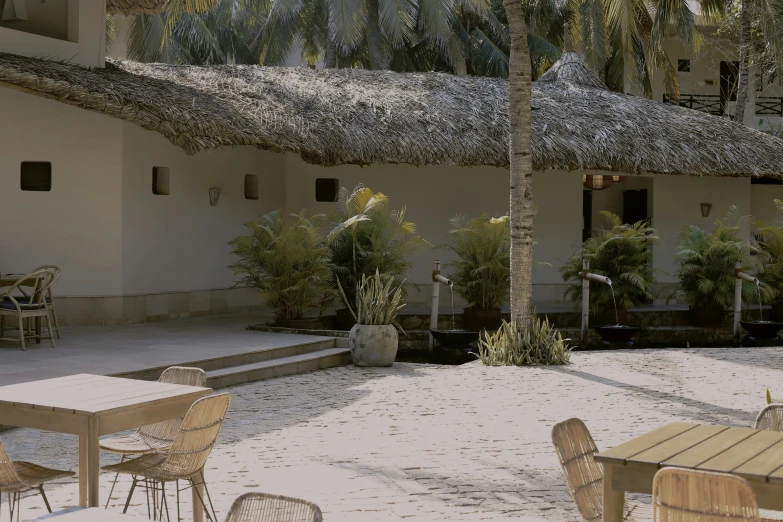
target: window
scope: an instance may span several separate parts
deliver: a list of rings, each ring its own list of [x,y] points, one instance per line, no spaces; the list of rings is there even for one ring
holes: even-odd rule
[[[252,200],[259,200],[259,179],[258,175],[252,174],[246,174],[244,177],[244,193],[245,199]]]
[[[690,72],[690,65],[691,67],[690,59],[678,59],[678,72]]]
[[[166,167],[153,167],[152,176],[152,192],[156,195],[170,195],[170,168]]]
[[[317,178],[315,182],[316,201],[321,202],[336,202],[339,190],[339,179],[335,178]]]
[[[21,190],[26,191],[51,191],[51,162],[21,162]]]

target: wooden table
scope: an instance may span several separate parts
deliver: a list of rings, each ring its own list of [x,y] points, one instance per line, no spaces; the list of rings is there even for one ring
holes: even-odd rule
[[[86,374],[78,374],[69,376],[0,387],[0,424],[79,435],[79,506],[99,507],[99,436],[135,428],[148,424],[183,417],[196,400],[212,392],[211,388],[205,388]],[[204,495],[200,488],[193,487],[194,522],[201,520],[203,515],[198,495]]]
[[[2,273],[0,276],[0,288],[9,287],[13,286],[18,281],[23,278],[27,274],[14,274],[10,273],[8,274]],[[34,317],[36,334],[36,343],[40,345],[41,341],[42,324],[41,317]],[[24,284],[23,286],[31,286],[28,284]],[[28,282],[32,283],[33,279]]]
[[[683,423],[672,423],[595,456],[595,460],[604,466],[604,481],[603,520],[615,522],[623,519],[624,492],[630,492],[651,494],[654,474],[661,468],[668,466],[734,474],[746,479],[754,490],[760,508],[783,510],[783,433],[705,424]]]

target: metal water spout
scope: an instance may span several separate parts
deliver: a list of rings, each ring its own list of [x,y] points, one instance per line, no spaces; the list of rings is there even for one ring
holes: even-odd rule
[[[734,274],[735,280],[735,290],[734,309],[733,324],[734,342],[737,347],[740,343],[740,326],[742,302],[742,285],[743,281],[751,282],[758,287],[760,283],[757,278],[741,271],[742,269],[742,265],[741,261],[737,261]]]
[[[454,283],[449,279],[440,274],[440,260],[435,260],[432,275],[433,287],[432,285],[431,307],[430,330],[434,330],[438,328],[438,323],[439,293],[440,285],[444,284],[452,288]],[[429,350],[432,351],[434,344],[434,338],[430,332],[429,337]]]
[[[581,335],[580,342],[582,346],[586,346],[589,332],[589,285],[590,281],[594,281],[612,286],[612,282],[610,278],[589,272],[589,258],[583,258],[583,269],[579,274],[583,281],[582,296],[582,310]]]

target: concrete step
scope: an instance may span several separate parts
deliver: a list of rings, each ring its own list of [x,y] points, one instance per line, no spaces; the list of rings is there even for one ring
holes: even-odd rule
[[[315,351],[257,362],[207,371],[207,386],[216,389],[270,378],[303,373],[315,370],[351,364],[351,353],[349,348],[341,347],[335,347],[335,339],[329,339],[331,346]]]
[[[263,349],[223,356],[182,362],[176,365],[202,368],[207,372],[246,365],[275,360],[318,352],[337,347],[343,347],[343,343],[337,344],[335,338],[323,337],[323,338],[280,346],[268,347]],[[135,371],[114,374],[115,376],[147,380],[156,380],[169,365],[158,366]],[[344,344],[347,348],[347,338]]]

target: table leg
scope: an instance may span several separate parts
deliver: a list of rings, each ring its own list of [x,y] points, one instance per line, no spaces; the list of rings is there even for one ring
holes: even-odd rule
[[[79,506],[84,507],[88,506],[87,486],[88,482],[88,435],[79,435],[79,465],[78,469],[79,481]]]
[[[203,522],[204,509],[201,501],[206,502],[204,487],[204,473],[203,470],[193,478],[192,498],[193,512],[193,522]]]
[[[87,467],[88,471],[87,476],[87,485],[89,502],[89,507],[99,507],[99,481],[100,475],[99,454],[98,417],[90,417],[88,423],[87,460]]]
[[[624,490],[614,490],[612,486],[613,465],[606,463],[602,465],[604,469],[603,486],[603,522],[622,522],[624,513]]]

